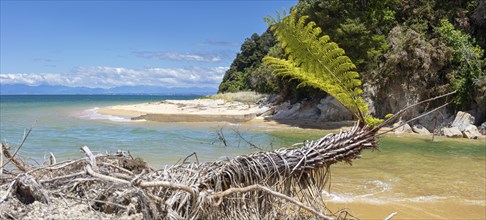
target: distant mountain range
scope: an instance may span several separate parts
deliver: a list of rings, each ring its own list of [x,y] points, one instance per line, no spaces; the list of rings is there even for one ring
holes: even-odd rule
[[[53,85],[44,85],[32,86],[21,84],[0,84],[0,95],[12,95],[31,94],[35,95],[56,94],[130,94],[148,94],[171,95],[205,95],[214,94],[217,92],[217,88],[203,87],[190,87],[186,88],[176,87],[171,88],[151,86],[123,86],[106,89],[98,88],[76,87],[72,87]]]

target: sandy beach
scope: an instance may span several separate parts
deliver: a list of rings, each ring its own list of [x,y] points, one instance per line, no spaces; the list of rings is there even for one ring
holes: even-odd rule
[[[255,118],[269,108],[246,104],[238,102],[228,102],[224,100],[202,99],[197,99],[195,100],[166,100],[158,102],[147,103],[128,105],[120,105],[102,108],[97,111],[100,115],[101,114],[130,117],[135,120],[142,119],[161,122],[214,122],[218,121],[239,122],[249,121]]]
[[[107,115],[129,117],[133,120],[138,120],[142,119],[150,121],[161,122],[195,123],[216,122],[242,123],[255,128],[276,128],[280,129],[291,128],[319,129],[332,130],[351,127],[354,123],[353,121],[321,122],[307,120],[275,119],[269,116],[272,111],[272,107],[268,105],[264,105],[248,104],[236,101],[226,101],[222,99],[197,99],[193,100],[165,100],[157,102],[123,105],[117,105],[98,109],[96,113]]]

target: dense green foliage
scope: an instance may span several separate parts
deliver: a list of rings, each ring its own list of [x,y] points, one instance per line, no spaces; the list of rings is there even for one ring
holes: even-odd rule
[[[266,19],[271,26],[285,51],[286,60],[269,56],[264,57],[263,61],[274,68],[277,75],[287,76],[300,82],[299,86],[309,86],[321,89],[334,97],[339,101],[358,118],[363,118],[362,113],[367,113],[368,109],[367,105],[361,96],[362,92],[360,88],[361,82],[359,74],[355,71],[356,67],[345,54],[343,49],[339,48],[337,44],[331,41],[328,35],[321,36],[321,29],[313,22],[306,23],[307,16],[303,16],[297,19],[294,12],[291,15],[281,20],[277,21],[271,17]]]
[[[455,29],[451,23],[447,19],[443,19],[440,26],[435,29],[445,41],[447,45],[453,49],[451,63],[457,67],[455,77],[453,81],[453,87],[458,93],[456,100],[456,104],[464,106],[470,106],[473,101],[473,97],[471,94],[478,91],[479,82],[486,76],[483,71],[485,62],[481,60],[481,58],[485,52],[478,46],[473,45],[469,35],[465,34],[460,31]]]
[[[483,51],[486,45],[486,1],[482,0],[367,0],[300,0],[295,7],[297,17],[308,16],[307,22],[314,22],[322,31],[318,37],[327,35],[342,48],[356,66],[356,70],[361,73],[361,80],[374,92],[364,91],[364,95],[372,99],[377,115],[382,117],[408,105],[402,100],[410,100],[411,103],[453,90],[458,90],[455,109],[461,110],[478,109],[484,116],[486,105],[486,82]],[[270,31],[266,31],[261,37],[273,38],[264,47],[253,50],[258,52],[246,53],[247,47],[243,47],[225,76],[220,88],[220,92],[243,90],[251,90],[259,92],[277,92],[287,95],[297,93],[311,95],[309,90],[294,89],[300,82],[292,81],[271,74],[272,68],[264,65],[260,59],[273,50],[277,58],[288,58],[279,48],[278,43],[271,35]],[[253,60],[250,62],[240,62],[245,60]]]
[[[275,92],[276,88],[275,81],[276,81],[275,77],[271,74],[272,70],[268,67],[262,64],[262,58],[269,53],[276,44],[276,42],[272,32],[268,30],[260,36],[256,33],[251,36],[251,38],[247,38],[242,45],[240,51],[231,65],[228,71],[226,72],[222,82],[219,87],[219,92],[234,92],[246,90],[254,90],[266,93]]]
[[[397,0],[373,0],[367,1],[357,0],[335,1],[323,1],[307,0],[305,1],[300,1],[296,7],[299,14],[309,16],[311,21],[316,22],[317,26],[323,28],[324,34],[328,35],[342,47],[357,66],[360,72],[372,69],[376,67],[380,58],[388,47],[385,38],[385,34],[396,24],[395,17],[396,12],[391,8],[396,4]]]

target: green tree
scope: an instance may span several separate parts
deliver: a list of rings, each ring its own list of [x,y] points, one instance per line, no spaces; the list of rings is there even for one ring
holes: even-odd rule
[[[436,32],[444,39],[447,45],[453,49],[452,58],[451,62],[456,68],[456,73],[454,76],[453,85],[458,94],[456,97],[455,103],[463,108],[469,108],[474,101],[475,93],[481,90],[481,88],[479,88],[480,82],[485,76],[484,68],[485,60],[481,60],[485,50],[474,44],[470,36],[460,31],[455,29],[453,25],[446,19],[442,19],[439,26],[436,28]]]
[[[219,87],[219,92],[235,92],[245,90],[253,90],[259,92],[275,92],[274,78],[265,76],[265,72],[270,75],[271,71],[267,68],[262,66],[262,59],[271,49],[276,43],[273,33],[269,30],[268,30],[261,35],[261,36],[255,33],[251,37],[246,39],[242,45],[239,52],[230,67],[225,74],[222,82]]]
[[[346,51],[346,53],[356,65],[359,72],[368,72],[377,67],[378,62],[386,51],[388,46],[385,40],[385,36],[396,23],[395,16],[395,10],[398,0],[370,0],[366,1],[358,0],[301,0],[296,7],[297,9],[297,16],[309,16],[309,21],[315,22],[317,26],[323,29],[324,34],[328,35]]]

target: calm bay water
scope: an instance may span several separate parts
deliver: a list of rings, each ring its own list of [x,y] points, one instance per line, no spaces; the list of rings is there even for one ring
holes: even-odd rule
[[[192,99],[196,96],[160,96],[89,95],[41,96],[0,96],[0,140],[16,147],[26,130],[36,124],[19,154],[32,163],[42,163],[49,152],[54,153],[58,159],[78,158],[84,155],[78,149],[85,144],[94,151],[113,152],[119,150],[129,150],[133,156],[141,156],[156,167],[172,164],[195,151],[201,161],[215,160],[252,152],[258,150],[251,147],[238,137],[236,130],[246,139],[264,149],[268,149],[291,145],[304,140],[318,138],[329,131],[275,127],[251,123],[236,124],[224,123],[161,123],[141,121],[132,121],[127,118],[101,115],[97,114],[95,109],[111,105],[159,101],[165,99]],[[430,136],[388,136],[380,139],[380,151],[365,151],[362,159],[355,161],[353,165],[339,164],[332,170],[332,180],[331,192],[326,193],[331,207],[337,208],[348,208],[357,216],[363,218],[382,218],[393,212],[398,212],[397,218],[459,218],[482,219],[486,218],[486,140],[473,140],[437,138],[433,143]],[[220,131],[231,145],[226,147],[218,140]]]
[[[159,123],[140,121],[132,121],[128,118],[102,115],[96,113],[97,108],[120,104],[151,102],[159,101],[165,99],[193,99],[197,96],[152,96],[124,95],[76,95],[50,96],[41,95],[37,96],[1,96],[1,120],[0,124],[1,140],[15,146],[19,143],[27,129],[34,125],[33,129],[22,149],[21,154],[41,162],[45,154],[53,153],[60,158],[80,157],[79,148],[84,145],[89,146],[93,151],[112,152],[119,150],[128,150],[135,155],[142,155],[156,166],[163,164],[171,164],[193,152],[197,152],[201,160],[206,160],[248,152],[251,148],[230,148],[224,149],[218,139],[217,133],[222,127],[229,132],[237,125],[223,124],[202,124],[198,125],[190,124]],[[251,140],[267,139],[267,134],[251,132],[244,135],[252,135]],[[231,139],[234,135],[226,137]]]

